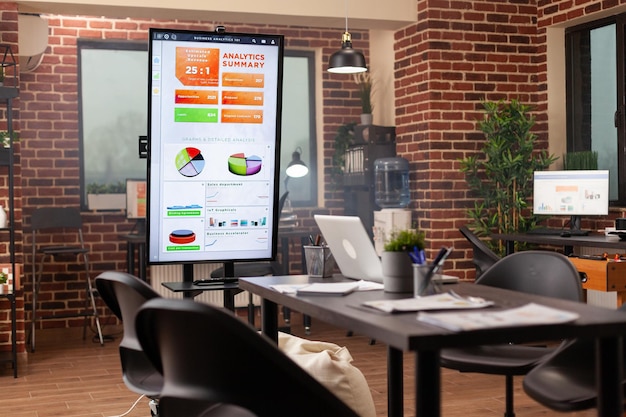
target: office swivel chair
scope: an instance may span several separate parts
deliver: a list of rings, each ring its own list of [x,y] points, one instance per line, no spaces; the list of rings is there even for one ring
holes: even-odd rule
[[[150,398],[151,416],[158,416],[158,398],[163,385],[163,377],[154,367],[143,351],[137,337],[135,329],[135,319],[138,309],[148,300],[161,297],[160,295],[146,283],[132,275],[122,272],[107,271],[96,277],[95,282],[100,296],[118,319],[122,322],[124,330],[123,336],[119,348],[124,383],[131,390]]]
[[[472,246],[473,252],[473,256],[472,261],[475,266],[476,272],[476,278],[480,277],[486,270],[500,260],[500,257],[496,254],[476,235],[466,226],[463,226],[458,229],[464,237],[469,241]]]
[[[595,364],[596,357],[595,348],[595,341],[591,339],[574,339],[561,346],[551,356],[534,368],[524,377],[523,388],[528,395],[541,404],[554,410],[564,412],[579,411],[597,407],[597,378]],[[623,355],[623,372],[626,376],[626,348]],[[626,314],[626,303],[619,308]]]
[[[583,293],[580,277],[577,270],[566,257],[558,253],[546,251],[526,251],[512,254],[503,258],[481,275],[476,281],[476,285],[487,285],[527,293],[581,302]],[[505,375],[505,396],[506,406],[505,417],[514,417],[513,390],[513,376],[524,375],[553,352],[554,348],[548,347],[507,344],[464,348],[444,349],[441,353],[441,366],[463,372],[471,372],[500,375]]]
[[[162,417],[180,416],[193,417],[212,417],[216,415],[269,417],[282,416],[317,417],[321,416],[356,417],[357,413],[289,358],[270,340],[262,336],[249,324],[239,319],[228,310],[193,301],[160,298],[148,301],[138,312],[136,322],[137,335],[143,349],[154,365],[163,374],[164,384],[160,399],[160,409]],[[219,412],[225,408],[236,412]]]
[[[38,319],[64,318],[73,317],[84,317],[83,338],[86,339],[86,330],[88,323],[88,317],[94,317],[100,344],[104,344],[90,276],[90,269],[88,255],[89,249],[85,247],[82,231],[82,220],[79,210],[69,207],[61,208],[57,207],[37,208],[31,215],[32,237],[32,265],[33,287],[31,327],[29,337],[32,352],[35,352],[35,332]],[[67,259],[72,257],[83,262],[85,276],[85,289],[86,293],[84,311],[73,314],[54,315],[38,317],[38,299],[44,267],[47,260]],[[37,258],[40,254],[39,265],[37,269]]]

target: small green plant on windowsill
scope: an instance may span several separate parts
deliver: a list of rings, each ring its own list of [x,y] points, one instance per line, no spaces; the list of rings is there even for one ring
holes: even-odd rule
[[[598,151],[577,151],[575,152],[569,152],[563,155],[563,166],[564,170],[598,170]]]
[[[102,184],[95,183],[91,183],[87,185],[87,194],[112,194],[125,193],[126,189],[125,183],[121,182],[116,183]]]
[[[0,272],[0,285],[5,284],[8,282],[8,274],[4,273],[5,272]]]

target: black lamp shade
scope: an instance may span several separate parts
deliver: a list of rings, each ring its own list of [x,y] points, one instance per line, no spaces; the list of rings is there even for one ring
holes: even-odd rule
[[[286,176],[293,178],[299,178],[304,176],[308,174],[308,168],[305,163],[301,160],[300,156],[300,152],[296,151],[292,153],[292,160],[289,164],[286,170]]]
[[[332,54],[330,58],[328,71],[332,73],[340,73],[345,74],[365,72],[367,69],[365,58],[361,52],[352,48],[351,36],[348,32],[344,32],[342,40],[342,49]]]

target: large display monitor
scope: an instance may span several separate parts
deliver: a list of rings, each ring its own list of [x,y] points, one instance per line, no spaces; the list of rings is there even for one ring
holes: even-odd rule
[[[282,35],[228,33],[221,30],[214,32],[167,29],[150,29],[149,64],[148,239],[149,264],[169,263],[226,262],[274,259],[276,255],[278,220],[278,192],[282,82],[284,39]]]
[[[609,170],[566,170],[564,171],[534,171],[533,192],[533,213],[537,215],[564,215],[571,216],[570,224],[572,231],[576,232],[580,231],[580,216],[607,215],[609,210]]]

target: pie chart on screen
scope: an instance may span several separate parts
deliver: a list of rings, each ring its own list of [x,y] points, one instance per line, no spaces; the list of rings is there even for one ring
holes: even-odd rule
[[[175,162],[176,167],[180,174],[186,177],[194,177],[201,173],[205,166],[205,161],[199,149],[191,147],[187,147],[182,150],[176,155]]]
[[[245,176],[257,174],[261,170],[262,166],[262,158],[255,155],[247,156],[243,153],[236,153],[231,155],[228,159],[228,168],[231,173],[242,176]]]

